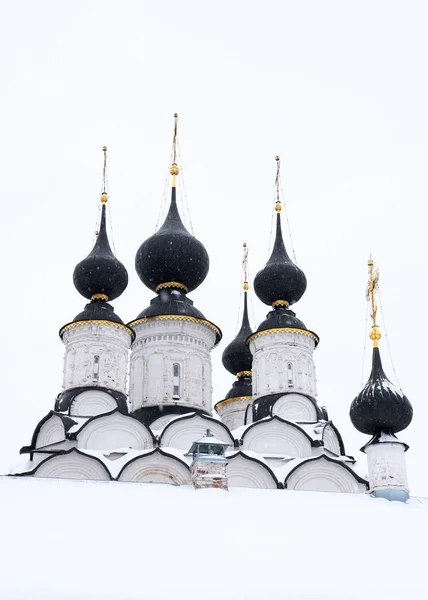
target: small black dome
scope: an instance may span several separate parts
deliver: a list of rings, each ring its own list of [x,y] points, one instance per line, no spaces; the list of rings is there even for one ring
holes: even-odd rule
[[[260,325],[256,331],[259,332],[275,329],[300,329],[304,331],[309,331],[301,320],[298,319],[293,311],[282,306],[275,306],[267,315],[265,320]],[[316,346],[319,342],[319,339],[317,335],[312,332],[309,332],[314,336]]]
[[[282,236],[280,214],[278,211],[277,216],[276,237],[272,253],[264,268],[259,271],[254,280],[254,290],[259,299],[265,304],[270,305],[279,300],[285,301],[290,305],[296,303],[302,296],[306,289],[307,283],[305,274],[290,259],[286,251]]]
[[[247,339],[252,333],[248,318],[247,297],[247,292],[244,292],[244,307],[242,323],[240,330],[235,338],[225,349],[222,356],[222,361],[225,368],[234,375],[243,371],[251,371],[252,367],[252,355],[246,342]]]
[[[252,397],[252,376],[242,376],[237,379],[233,384],[231,389],[225,397],[225,399],[250,396]]]
[[[373,350],[372,369],[368,382],[363,389],[353,401],[350,410],[350,418],[355,428],[362,433],[373,435],[383,432],[388,433],[396,433],[404,429],[410,424],[413,414],[413,409],[407,397],[390,382],[383,371],[379,350],[376,346]]]
[[[183,290],[171,288],[165,288],[160,290],[158,295],[150,301],[150,305],[139,314],[136,320],[143,318],[164,315],[183,315],[193,317],[199,319],[206,320],[205,316],[193,305],[193,301],[189,298],[188,298]]]
[[[81,295],[89,299],[95,294],[101,294],[107,296],[109,300],[113,300],[120,296],[126,288],[128,283],[128,274],[126,269],[122,263],[114,256],[109,244],[106,228],[106,208],[104,203],[102,209],[100,228],[94,247],[90,254],[75,267],[73,277],[74,285]]]
[[[176,200],[176,188],[172,187],[171,203],[168,214],[161,228],[141,245],[137,252],[135,262],[136,270],[140,278],[148,288],[155,291],[160,284],[174,282],[182,285],[189,291],[196,289],[204,280],[208,273],[209,267],[209,257],[203,244],[187,231],[182,222],[178,210]]]

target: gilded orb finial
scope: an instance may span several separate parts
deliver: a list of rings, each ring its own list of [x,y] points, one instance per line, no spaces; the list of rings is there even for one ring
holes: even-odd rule
[[[179,173],[179,168],[178,168],[176,163],[173,163],[170,169],[170,174],[174,176],[177,176]]]
[[[102,204],[106,204],[108,200],[108,196],[106,192],[103,192],[101,195],[101,202]]]
[[[374,325],[371,330],[369,336],[372,341],[373,339],[373,344],[374,348],[378,348],[378,342],[381,338],[381,333],[379,329],[376,325]]]

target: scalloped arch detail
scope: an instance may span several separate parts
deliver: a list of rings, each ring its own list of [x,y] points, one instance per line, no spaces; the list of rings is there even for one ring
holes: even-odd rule
[[[35,447],[40,448],[57,443],[61,441],[65,440],[65,434],[64,425],[62,419],[57,415],[53,415],[44,422],[39,431],[36,440]]]
[[[295,457],[303,458],[312,456],[312,450],[310,441],[303,431],[298,428],[274,418],[268,421],[259,421],[246,431],[243,436],[243,444],[242,449],[264,454],[283,454]]]
[[[153,448],[153,438],[149,429],[140,422],[132,417],[124,415],[118,412],[115,412],[107,415],[96,417],[83,427],[77,435],[78,448],[96,450],[110,450],[120,448],[145,449]]]
[[[328,423],[324,428],[322,437],[324,444],[325,448],[329,450],[339,456],[341,455],[341,450],[339,440],[337,435],[333,427]]]
[[[87,417],[99,415],[109,412],[117,408],[117,402],[110,394],[96,389],[91,390],[87,390],[77,395],[73,400],[70,407],[69,414],[72,416],[83,416]]]
[[[283,419],[293,421],[317,421],[317,413],[314,404],[304,395],[296,393],[290,393],[279,398],[274,404],[272,408],[272,414],[278,416]]]
[[[155,452],[138,458],[127,464],[121,471],[118,481],[149,483],[164,483],[178,485],[185,485],[191,483],[190,469],[172,456],[167,456],[159,452]]]
[[[228,458],[229,462],[226,469],[229,487],[241,487],[263,489],[277,489],[278,485],[268,469],[261,463],[251,459],[242,454],[237,454]]]
[[[189,450],[193,442],[201,438],[205,435],[208,427],[216,438],[230,444],[233,448],[233,438],[226,427],[217,420],[210,418],[204,418],[195,413],[192,417],[187,417],[175,420],[166,426],[160,438],[160,447],[168,447],[177,448],[186,452]]]
[[[76,452],[71,452],[50,458],[41,464],[34,473],[34,477],[47,478],[76,479],[74,480],[93,480],[108,481],[111,479],[107,469],[103,466],[101,462],[89,456],[85,456]]]
[[[339,492],[346,493],[358,493],[367,491],[364,484],[359,483],[346,467],[337,462],[329,461],[323,457],[320,459],[307,461],[299,466],[287,477],[285,481],[288,490],[312,491]]]

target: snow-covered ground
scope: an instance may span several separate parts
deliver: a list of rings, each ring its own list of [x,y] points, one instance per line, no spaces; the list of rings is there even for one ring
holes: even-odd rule
[[[1,477],[0,482],[0,598],[9,600],[88,599],[118,600],[201,599],[288,599],[323,600],[428,598],[428,579],[425,572],[425,545],[428,534],[428,499],[412,499],[406,504],[357,495],[236,488],[228,492],[220,490],[195,490],[189,486],[176,487],[166,485],[108,482],[89,482]]]

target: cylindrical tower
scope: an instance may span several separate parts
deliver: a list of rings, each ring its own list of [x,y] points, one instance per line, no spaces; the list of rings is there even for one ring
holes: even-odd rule
[[[126,397],[128,356],[130,345],[135,335],[131,328],[125,325],[108,302],[120,296],[127,287],[128,274],[124,266],[114,255],[109,244],[106,227],[106,205],[108,198],[105,185],[106,155],[106,147],[104,147],[104,183],[101,198],[101,217],[99,229],[94,247],[88,256],[75,267],[73,278],[75,287],[82,295],[90,300],[83,311],[60,330],[60,336],[65,345],[65,351],[63,377],[63,391],[57,403],[57,409],[68,410],[73,414],[89,416],[97,412],[110,410],[118,405],[126,412]]]
[[[408,449],[408,445],[400,441],[395,434],[405,429],[411,422],[413,415],[413,409],[407,397],[389,381],[383,370],[379,349],[380,331],[377,325],[377,307],[375,299],[375,295],[378,285],[379,273],[374,271],[373,259],[369,259],[369,280],[367,290],[367,298],[371,304],[371,315],[373,323],[370,336],[373,342],[372,367],[369,379],[363,389],[352,402],[350,410],[350,418],[357,431],[374,436],[361,450],[367,454],[370,490],[374,495],[392,500],[406,501],[409,496],[404,452]]]
[[[289,307],[301,298],[306,289],[306,276],[290,259],[285,248],[281,227],[281,204],[279,196],[279,157],[276,157],[277,165],[276,188],[277,192],[276,211],[276,232],[274,245],[271,256],[263,269],[257,273],[254,282],[255,293],[261,301],[273,307],[255,333],[248,337],[247,342],[253,357],[253,416],[256,420],[272,413],[272,402],[279,402],[274,412],[286,418],[292,416],[297,420],[307,420],[316,419],[319,412],[315,399],[317,393],[313,352],[319,341],[318,336],[307,328]],[[261,406],[266,403],[266,410]]]
[[[143,283],[158,294],[130,325],[137,335],[132,347],[130,362],[130,399],[132,410],[140,418],[149,423],[168,412],[172,414],[180,414],[193,410],[200,410],[210,415],[212,407],[212,380],[210,352],[221,339],[221,331],[196,308],[186,294],[196,288],[204,281],[209,269],[209,257],[203,244],[187,231],[179,215],[176,193],[176,178],[179,172],[176,162],[176,150],[177,116],[175,115],[173,147],[175,152],[170,172],[172,176],[171,202],[167,216],[161,228],[141,245],[136,256],[136,270]]]
[[[244,280],[243,288],[244,298],[244,307],[241,328],[233,341],[225,349],[222,356],[222,361],[225,368],[238,378],[233,384],[231,389],[226,395],[224,399],[216,403],[215,408],[222,421],[232,430],[245,424],[246,420],[245,418],[252,400],[252,355],[246,342],[248,337],[253,333],[249,323],[247,299],[249,287],[247,270],[248,256],[248,246],[244,243],[244,254],[243,258]]]

